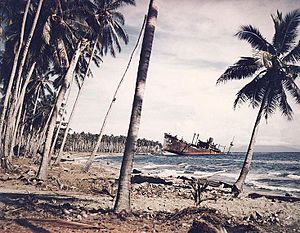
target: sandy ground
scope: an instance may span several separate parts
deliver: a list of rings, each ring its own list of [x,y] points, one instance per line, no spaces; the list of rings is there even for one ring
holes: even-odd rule
[[[206,232],[204,231],[192,231],[199,221],[207,221],[224,229],[228,232],[300,232],[300,201],[295,198],[271,196],[262,196],[251,194],[244,194],[238,198],[233,198],[229,188],[219,187],[209,187],[202,193],[200,205],[196,206],[193,197],[194,192],[189,181],[182,179],[171,177],[167,179],[173,184],[156,184],[152,182],[133,183],[132,202],[132,214],[115,214],[111,212],[117,187],[116,182],[119,171],[108,164],[95,164],[87,174],[81,171],[82,162],[63,162],[60,167],[52,167],[49,172],[49,178],[46,183],[35,179],[37,167],[30,159],[20,158],[13,162],[18,166],[14,174],[0,174],[0,232]]]

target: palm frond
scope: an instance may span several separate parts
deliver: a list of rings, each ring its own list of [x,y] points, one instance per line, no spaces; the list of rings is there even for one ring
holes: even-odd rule
[[[282,17],[278,12],[277,14],[277,18],[273,17],[273,20],[275,24],[275,33],[273,39],[273,44],[279,54],[282,54],[288,52],[289,50],[294,44],[297,37],[297,29],[300,23],[300,9],[295,9],[297,10],[292,11],[289,13],[283,18]]]
[[[274,52],[274,50],[271,44],[268,43],[264,37],[263,39],[263,37],[259,30],[251,25],[244,25],[243,27],[242,25],[240,31],[235,34],[240,40],[244,40],[248,42],[254,49],[266,51],[272,53]]]
[[[229,67],[221,76],[217,81],[217,84],[226,82],[229,80],[238,80],[246,78],[251,76],[257,72],[255,71],[258,71],[260,67],[259,66],[257,63],[257,59],[256,58],[248,57],[241,57],[241,59],[232,66]]]
[[[110,10],[113,10],[125,5],[134,5],[135,7],[135,0],[114,0],[116,1],[112,1],[110,5],[109,3],[108,9]]]
[[[293,111],[287,100],[287,97],[285,93],[283,88],[281,89],[280,100],[278,106],[279,107],[281,111],[283,116],[287,117],[288,120],[292,120],[293,118]]]
[[[300,90],[299,88],[292,78],[286,77],[285,81],[284,79],[283,81],[283,85],[285,89],[289,92],[294,99],[295,99],[296,103],[300,104]]]
[[[299,61],[300,59],[300,40],[297,45],[282,59],[284,62],[288,62],[295,63]]]
[[[249,101],[251,106],[254,108],[258,107],[261,103],[265,93],[266,93],[267,85],[268,81],[265,75],[264,76],[258,75],[250,82],[246,85],[237,93],[236,98],[234,102],[234,110],[239,105],[248,101]]]
[[[125,19],[122,13],[115,11],[117,12],[113,12],[112,15],[115,20],[122,25],[126,24],[125,23]]]
[[[268,91],[264,94],[268,96],[266,96],[264,105],[263,110],[264,116],[266,120],[267,120],[270,115],[275,113],[276,109],[279,105],[281,96],[281,87],[280,83],[276,82],[269,82],[268,85],[267,89]]]
[[[45,43],[49,45],[50,44],[51,36],[51,24],[50,15],[47,19],[43,28],[42,37],[44,39]]]
[[[300,76],[300,66],[294,65],[288,65],[285,67],[286,75],[287,76],[293,80],[294,80],[298,77]]]

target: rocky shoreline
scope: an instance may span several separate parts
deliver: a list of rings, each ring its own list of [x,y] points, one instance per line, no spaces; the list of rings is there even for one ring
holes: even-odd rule
[[[65,220],[71,224],[75,222],[80,225],[75,227],[76,232],[95,232],[97,228],[99,232],[105,232],[119,232],[123,225],[127,225],[122,232],[198,232],[194,229],[207,228],[212,232],[299,232],[300,227],[300,203],[298,198],[246,193],[235,199],[230,192],[230,184],[202,180],[190,179],[186,177],[171,177],[165,178],[150,176],[134,170],[132,194],[132,214],[115,215],[111,212],[117,187],[116,182],[118,175],[118,170],[108,164],[95,164],[89,173],[82,173],[80,168],[83,161],[66,161],[59,167],[53,167],[50,171],[50,179],[46,182],[35,179],[36,167],[29,159],[20,158],[15,163],[19,165],[13,175],[1,174],[0,178],[1,182],[0,189],[1,194],[0,219],[1,232],[29,232],[16,223],[16,219],[26,219],[32,224],[34,223],[47,229],[56,229],[51,221],[58,218],[61,222],[59,227],[64,227],[62,232],[69,232]],[[84,228],[84,224],[87,224],[94,229]]]

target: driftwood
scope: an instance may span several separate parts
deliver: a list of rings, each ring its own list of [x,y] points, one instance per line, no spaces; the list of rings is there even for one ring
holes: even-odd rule
[[[147,182],[150,183],[157,184],[172,185],[173,183],[174,182],[164,180],[164,179],[158,177],[146,176],[138,175],[136,175],[132,177],[131,182],[134,183],[140,184],[143,183]]]
[[[219,181],[208,180],[207,178],[197,178],[199,179],[184,177],[186,176],[179,176],[176,178],[181,179],[187,181],[193,181],[198,180],[202,185],[206,184],[211,187],[219,187],[228,188],[232,188],[232,185],[225,182]]]
[[[288,202],[299,202],[300,200],[300,198],[291,196],[279,196],[273,195],[261,194],[255,193],[251,193],[247,196],[250,198],[254,199],[264,197],[268,199],[275,200],[283,201]]]

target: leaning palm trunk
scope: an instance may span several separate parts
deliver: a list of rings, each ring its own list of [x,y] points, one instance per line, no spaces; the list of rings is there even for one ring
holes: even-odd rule
[[[129,127],[123,159],[119,179],[119,185],[115,204],[114,209],[115,212],[119,212],[124,210],[130,212],[130,203],[131,181],[131,176],[133,164],[133,158],[135,153],[140,123],[144,93],[148,70],[152,47],[154,36],[155,28],[158,12],[157,0],[150,0],[145,31],[140,58],[137,77],[136,86],[131,116]]]
[[[17,153],[16,156],[19,157],[20,155],[20,151],[21,149],[24,145],[24,138],[23,134],[25,126],[25,122],[27,111],[27,109],[24,110],[24,111],[22,120],[19,129],[20,127],[18,135],[16,138],[18,139],[17,145],[18,145],[17,149]]]
[[[11,105],[10,110],[8,114],[8,118],[9,120],[7,123],[5,134],[6,134],[6,138],[12,135],[13,134],[14,126],[15,122],[16,124],[16,116],[15,112],[19,110],[16,107],[17,102],[20,95],[22,80],[21,81],[22,74],[25,64],[30,45],[32,40],[40,14],[42,5],[44,0],[40,0],[35,16],[26,44],[25,44],[17,75],[15,81],[16,85],[14,90],[11,96]],[[7,140],[5,140],[4,145],[4,149],[3,153],[5,157],[8,157],[10,152],[9,148],[10,142],[9,144]]]
[[[65,108],[68,102],[70,95],[73,83],[74,78],[73,80],[72,78],[71,82],[67,97],[65,101],[65,103],[63,108],[61,112],[61,117],[56,133],[50,150],[49,163],[50,164],[52,157],[52,156],[54,153],[56,144],[58,139],[59,133],[60,132],[63,121],[64,120]]]
[[[126,68],[118,85],[112,98],[112,100],[107,111],[102,124],[99,135],[98,136],[97,141],[91,154],[87,162],[83,168],[84,173],[85,172],[88,172],[95,158],[96,154],[99,149],[106,124],[108,117],[111,111],[113,105],[115,101],[119,90],[123,82],[129,68],[134,55],[137,48],[139,44],[141,36],[142,36],[143,30],[145,26],[146,20],[146,16],[145,18],[140,32],[135,46],[130,56],[129,61]]]
[[[112,106],[115,100],[113,98],[113,101],[111,102],[107,112],[104,118],[102,126],[99,134],[98,137],[96,144],[87,162],[83,168],[84,173],[85,172],[88,172],[94,160],[96,154],[99,148],[103,134],[106,124],[107,120],[112,108]]]
[[[29,132],[27,136],[27,142],[25,144],[26,149],[24,150],[27,152],[29,151],[30,141],[33,135],[33,124],[34,118],[36,111],[38,102],[39,94],[41,86],[39,86],[37,90],[36,98],[34,103],[34,107],[33,111],[32,116],[33,117],[30,123],[29,131],[27,132]]]
[[[39,3],[32,26],[25,45],[23,51],[18,71],[17,75],[15,79],[16,84],[13,93],[12,92],[11,110],[9,114],[8,118],[12,118],[14,114],[16,116],[15,112],[18,111],[16,105],[21,93],[22,87],[23,89],[22,82],[22,75],[26,60],[29,49],[38,21],[41,11],[42,5],[44,0],[40,0]]]
[[[74,103],[69,117],[67,125],[65,130],[64,135],[61,146],[56,159],[55,164],[59,164],[60,162],[61,157],[63,153],[64,148],[69,130],[70,126],[70,122],[72,121],[73,116],[76,109],[79,98],[82,92],[84,83],[85,83],[87,78],[90,71],[90,66],[95,53],[97,47],[98,39],[95,42],[92,52],[84,78],[81,85],[79,89]]]
[[[269,90],[264,96],[254,125],[250,140],[245,158],[239,177],[232,187],[232,192],[233,192],[235,196],[237,196],[242,192],[244,183],[249,172],[253,156],[253,152],[257,134],[258,133],[259,125],[262,115],[266,100],[268,96]]]
[[[13,147],[14,149],[17,133],[17,131],[19,127],[19,123],[21,118],[21,114],[23,109],[23,104],[26,92],[26,89],[30,81],[36,65],[36,62],[34,62],[31,67],[29,72],[24,83],[23,88],[20,94],[20,97],[16,105],[16,111],[17,116],[13,115],[13,118],[11,119],[16,119],[15,126],[13,130],[13,137],[11,138],[11,142],[9,152],[9,157],[11,160],[13,153]]]
[[[36,28],[41,11],[44,0],[40,0],[37,9],[33,22],[27,41],[24,48],[21,61],[19,67],[16,79],[16,87],[15,91],[16,95],[19,95],[21,90],[21,78],[24,67],[31,42]]]
[[[54,131],[56,123],[58,112],[61,107],[65,95],[72,79],[74,71],[78,62],[81,52],[81,42],[79,42],[76,50],[74,54],[70,63],[70,65],[66,74],[62,85],[57,97],[56,103],[54,107],[46,134],[46,138],[45,143],[42,159],[42,161],[39,168],[38,174],[38,178],[43,180],[47,179],[48,166],[49,156]]]
[[[19,56],[21,52],[23,42],[24,38],[25,27],[28,13],[30,5],[31,0],[28,0],[27,3],[23,17],[22,25],[21,27],[19,45],[18,50],[14,58],[13,64],[6,92],[4,99],[3,106],[0,118],[0,142],[2,138],[2,134],[4,119],[7,111],[10,95],[11,97],[11,91],[13,84],[18,62]],[[3,150],[1,154],[1,149],[3,148],[0,148],[0,154],[4,155],[4,151]],[[5,169],[9,168],[7,167],[0,165]],[[5,158],[1,158],[1,161],[5,160]],[[7,162],[4,163],[7,164]]]

